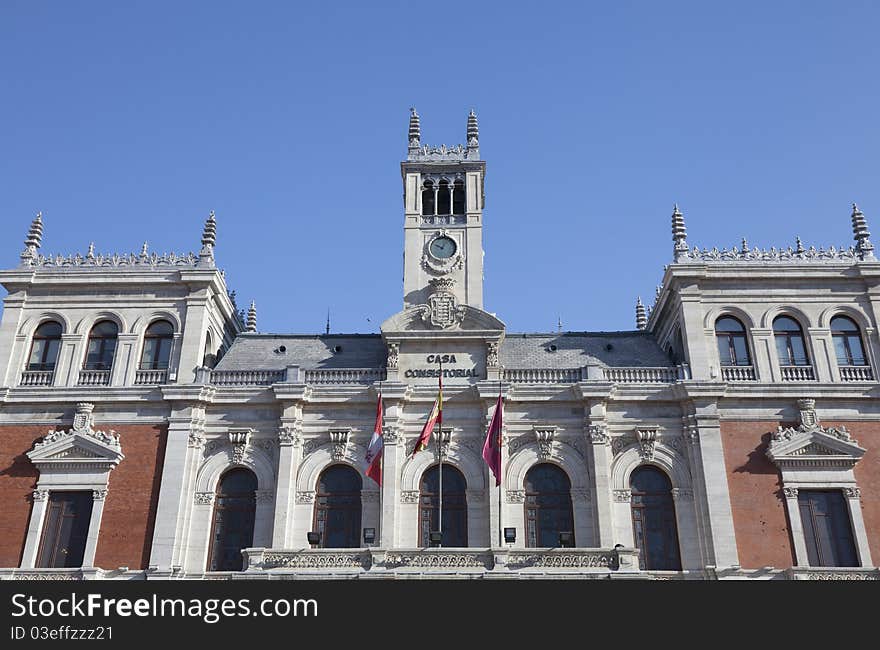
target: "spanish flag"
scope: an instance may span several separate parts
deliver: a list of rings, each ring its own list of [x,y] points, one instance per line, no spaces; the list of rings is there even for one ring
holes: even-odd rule
[[[427,448],[430,438],[436,424],[442,425],[442,364],[439,375],[439,384],[438,395],[431,411],[413,450],[412,455],[422,450]]]

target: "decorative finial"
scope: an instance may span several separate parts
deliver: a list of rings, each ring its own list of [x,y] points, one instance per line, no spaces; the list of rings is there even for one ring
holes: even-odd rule
[[[471,109],[467,121],[467,130],[466,132],[468,149],[476,149],[479,145],[479,134],[477,117],[473,109]]]
[[[796,254],[801,255],[805,252],[802,242],[799,236],[796,236],[796,251],[795,249]]]
[[[561,334],[563,330],[562,320],[561,319],[561,315],[559,315],[558,318],[557,326],[558,332],[559,333]]]
[[[142,258],[146,258],[148,255],[148,242],[144,240],[140,254],[141,259]]]
[[[687,235],[684,218],[676,203],[673,210],[672,217],[672,234],[674,243],[673,256],[674,262],[682,262],[687,259],[689,251],[686,239]]]
[[[41,244],[43,230],[42,217],[42,213],[38,212],[32,222],[25,241],[25,248],[21,255],[22,265],[30,265],[36,256]]]
[[[246,331],[251,332],[257,332],[257,314],[254,300],[252,301],[247,313],[246,326]]]
[[[199,266],[206,267],[214,267],[214,248],[216,241],[216,223],[215,214],[212,209],[205,223],[201,240],[202,246],[199,255]]]
[[[865,217],[858,207],[856,203],[852,203],[852,225],[854,236],[856,242],[856,250],[861,260],[875,260],[874,248],[869,238],[870,234]]]
[[[94,242],[90,242],[88,246],[87,255],[86,254],[87,259],[94,259],[95,256],[94,251]]]
[[[420,146],[420,140],[421,136],[420,129],[420,121],[419,116],[414,107],[410,108],[411,113],[409,121],[408,141],[410,150],[418,150]]]
[[[745,255],[749,252],[749,248],[748,243],[745,237],[743,237],[741,241],[741,253]]]
[[[325,330],[325,334],[328,335],[330,334],[331,325],[330,320],[330,310],[328,306],[326,324]]]
[[[636,308],[636,326],[638,330],[645,330],[647,325],[647,317],[645,308],[639,296],[637,299]]]

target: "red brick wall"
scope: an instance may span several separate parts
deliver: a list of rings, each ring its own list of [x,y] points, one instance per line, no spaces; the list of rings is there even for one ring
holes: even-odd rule
[[[165,425],[124,425],[117,427],[101,423],[102,430],[113,428],[120,434],[120,441],[125,458],[110,474],[109,488],[104,508],[95,561],[96,566],[107,569],[127,566],[132,569],[145,569],[148,565],[159,493],[167,431]]]
[[[721,421],[721,429],[740,564],[745,568],[759,568],[765,566],[785,568],[794,565],[794,551],[792,547],[778,469],[764,456],[770,434],[779,425],[787,426],[791,424],[774,421],[750,422]],[[876,565],[880,556],[880,448],[880,422],[834,422],[822,420],[823,427],[845,425],[862,447],[867,449],[865,456],[856,465],[855,476],[861,491],[861,503],[873,561]]]
[[[119,434],[125,459],[110,473],[109,490],[104,509],[95,562],[96,566],[108,569],[126,565],[133,569],[147,567],[150,551],[165,447],[166,429],[164,425],[114,425],[101,422],[101,430],[115,429]],[[50,427],[43,425],[0,425],[0,567],[16,567],[20,565],[31,508],[30,496],[39,474],[25,455]]]
[[[794,564],[793,550],[791,546],[788,523],[781,491],[781,479],[777,467],[766,458],[765,452],[771,431],[775,431],[780,422],[775,421],[755,422],[721,421],[721,431],[739,559],[742,567],[754,569],[769,566],[788,568]]]
[[[51,427],[44,425],[24,425],[22,426],[0,426],[0,567],[16,567],[20,565],[31,508],[31,494],[36,485],[38,472],[24,454],[33,448],[35,442],[44,436]]]

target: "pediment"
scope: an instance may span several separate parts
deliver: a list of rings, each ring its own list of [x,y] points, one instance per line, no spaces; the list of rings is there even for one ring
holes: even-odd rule
[[[504,331],[506,325],[493,315],[480,309],[467,305],[459,305],[461,318],[447,327],[440,327],[432,325],[426,315],[428,305],[418,305],[406,309],[392,316],[382,323],[381,332],[386,335],[391,334],[421,333],[430,334],[444,333],[463,334],[497,334]]]
[[[773,433],[766,453],[767,457],[779,467],[796,467],[800,468],[815,467],[853,467],[864,455],[866,450],[858,445],[845,428],[827,428],[816,425],[810,426],[803,425],[797,428],[779,429]]]
[[[51,431],[27,453],[28,458],[40,469],[65,464],[79,464],[113,467],[124,458],[117,435],[100,431]]]

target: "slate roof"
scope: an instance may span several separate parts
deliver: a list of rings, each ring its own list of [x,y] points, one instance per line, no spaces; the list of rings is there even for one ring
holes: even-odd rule
[[[624,332],[577,332],[525,334],[507,333],[499,353],[501,362],[505,368],[576,368],[595,363],[607,366],[670,366],[670,362],[651,334],[637,331]],[[385,346],[379,334],[288,335],[242,333],[235,340],[217,366],[217,370],[282,369],[289,365],[297,365],[304,369],[343,368],[384,368],[386,357]]]

